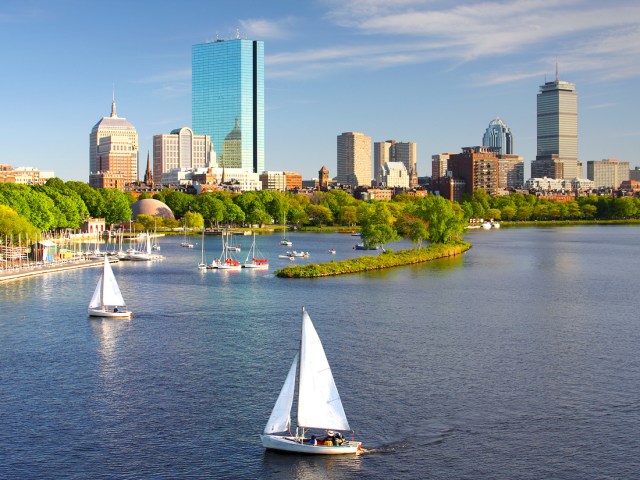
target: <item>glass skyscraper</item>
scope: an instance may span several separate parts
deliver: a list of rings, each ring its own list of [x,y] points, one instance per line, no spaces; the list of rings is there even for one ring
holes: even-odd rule
[[[192,46],[192,128],[195,134],[210,136],[220,167],[240,168],[257,173],[264,172],[264,43],[260,41],[234,39],[216,41]]]
[[[513,154],[513,136],[508,126],[500,119],[497,118],[490,122],[490,123],[484,134],[482,146],[495,147],[500,149],[499,154]]]

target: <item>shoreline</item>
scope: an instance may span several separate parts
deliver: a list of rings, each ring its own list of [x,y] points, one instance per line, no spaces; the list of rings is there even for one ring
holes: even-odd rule
[[[104,260],[83,260],[76,262],[68,262],[56,265],[41,265],[33,267],[17,268],[5,271],[0,269],[0,283],[46,274],[84,268],[90,268],[100,266],[104,264]]]

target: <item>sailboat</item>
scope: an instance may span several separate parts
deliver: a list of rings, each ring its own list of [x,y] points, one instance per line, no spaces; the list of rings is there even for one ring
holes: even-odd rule
[[[282,238],[279,243],[280,245],[287,246],[292,246],[292,242],[286,238],[286,217],[287,216],[283,215],[283,229]]]
[[[132,318],[132,313],[126,306],[120,290],[108,260],[107,256],[105,256],[103,270],[89,305],[88,312],[90,316],[120,318]]]
[[[261,437],[262,445],[268,449],[297,453],[330,455],[339,454],[358,454],[361,450],[361,442],[353,440],[345,440],[342,434],[333,431],[351,431],[321,342],[308,314],[303,306],[302,311],[302,327],[300,349],[296,354],[273,410]],[[290,414],[296,389],[296,370],[299,366],[299,376],[297,386],[297,424],[295,436],[290,432],[291,424]],[[309,429],[326,431],[324,440],[317,441],[316,436],[306,437]]]
[[[256,236],[254,232],[253,237],[253,241],[243,265],[244,268],[248,268],[265,270],[269,268],[268,260],[265,258],[261,258],[260,254],[256,248]]]
[[[227,234],[223,231],[222,238],[222,252],[219,258],[213,260],[212,264],[206,268],[229,270],[241,270],[242,266],[239,261],[235,259],[228,249],[227,247],[227,243],[225,238]]]
[[[194,246],[191,242],[187,241],[186,224],[186,219],[185,219],[183,227],[184,233],[184,240],[181,244],[182,247],[189,248],[193,248]]]
[[[202,234],[202,246],[201,261],[198,265],[198,268],[201,270],[206,270],[207,266],[205,261],[204,252],[204,229],[203,227]]]

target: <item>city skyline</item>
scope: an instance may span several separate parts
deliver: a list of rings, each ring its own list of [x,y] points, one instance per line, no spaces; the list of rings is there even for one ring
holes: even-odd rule
[[[640,134],[635,117],[640,97],[635,87],[640,71],[636,59],[640,53],[640,9],[634,2],[621,0],[607,5],[577,0],[554,6],[543,2],[447,2],[358,0],[345,5],[332,0],[307,3],[241,1],[233,5],[186,0],[179,9],[114,1],[111,11],[127,11],[127,15],[110,15],[79,2],[6,1],[0,8],[0,39],[13,47],[3,52],[2,91],[8,92],[0,130],[0,163],[52,170],[63,180],[88,180],[87,134],[98,118],[106,116],[114,87],[119,114],[135,125],[139,136],[139,171],[143,171],[147,152],[152,152],[152,136],[191,126],[191,49],[194,44],[237,37],[265,42],[265,170],[299,171],[305,178],[315,178],[320,167],[326,165],[332,177],[337,174],[335,138],[342,132],[359,131],[377,142],[396,137],[418,144],[418,175],[430,175],[431,156],[443,152],[459,152],[463,146],[480,144],[486,124],[496,116],[504,120],[517,140],[514,152],[524,157],[527,178],[536,153],[536,97],[539,86],[552,79],[557,61],[560,79],[576,84],[580,93],[579,158],[584,166],[590,160],[614,158],[636,167],[640,162],[634,147]]]

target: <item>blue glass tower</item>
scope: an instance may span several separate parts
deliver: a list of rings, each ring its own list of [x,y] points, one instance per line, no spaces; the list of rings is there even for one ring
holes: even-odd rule
[[[257,173],[264,172],[264,43],[260,41],[235,39],[233,40],[221,40],[192,46],[192,128],[194,133],[209,135],[216,151],[219,167],[240,168]]]

